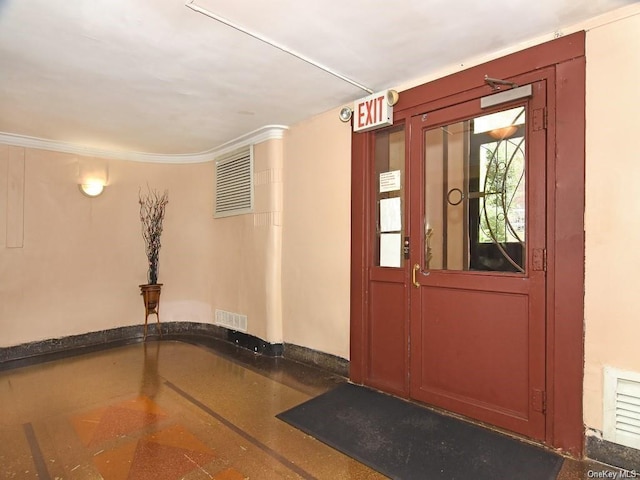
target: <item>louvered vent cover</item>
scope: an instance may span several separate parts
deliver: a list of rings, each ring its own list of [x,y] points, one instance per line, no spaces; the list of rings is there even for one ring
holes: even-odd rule
[[[640,373],[627,372],[608,367],[605,370],[604,415],[604,438],[609,441],[634,448],[640,449]]]
[[[221,158],[216,161],[216,192],[215,217],[222,217],[242,214],[251,212],[253,208],[253,171],[252,148],[248,147]]]
[[[246,315],[215,309],[215,324],[218,325],[223,326],[236,331],[247,332],[247,317]]]

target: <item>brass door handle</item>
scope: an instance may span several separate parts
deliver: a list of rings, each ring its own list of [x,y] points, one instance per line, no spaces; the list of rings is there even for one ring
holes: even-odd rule
[[[412,271],[412,281],[413,285],[417,288],[418,288],[422,285],[416,280],[416,273],[420,270],[420,266],[417,262],[416,264],[414,264]]]

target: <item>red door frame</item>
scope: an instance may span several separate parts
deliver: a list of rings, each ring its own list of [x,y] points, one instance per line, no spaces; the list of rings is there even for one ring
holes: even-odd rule
[[[550,87],[550,95],[555,95],[555,107],[549,109],[548,121],[556,138],[549,138],[548,169],[552,170],[555,184],[547,187],[548,222],[547,319],[547,415],[546,444],[578,457],[582,457],[584,440],[583,409],[584,262],[585,122],[585,32],[578,32],[483,64],[402,92],[398,103],[394,108],[400,118],[407,118],[412,112],[419,113],[423,104],[447,106],[463,100],[469,91],[485,86],[484,75],[504,79],[546,68],[554,68],[556,84]],[[372,154],[373,133],[352,134],[351,322],[350,377],[354,383],[363,383],[368,368],[367,334],[368,274],[371,245],[369,215],[370,182],[368,165]]]

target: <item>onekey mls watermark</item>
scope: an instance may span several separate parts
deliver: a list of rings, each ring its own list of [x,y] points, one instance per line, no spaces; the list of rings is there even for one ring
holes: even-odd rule
[[[640,479],[640,471],[633,470],[629,471],[624,470],[616,472],[612,471],[607,471],[589,470],[587,473],[587,479],[610,479],[614,480],[629,479]]]

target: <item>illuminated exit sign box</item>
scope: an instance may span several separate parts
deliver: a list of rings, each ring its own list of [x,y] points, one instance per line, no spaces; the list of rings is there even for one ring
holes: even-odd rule
[[[353,125],[353,132],[363,132],[391,125],[393,124],[393,106],[389,105],[388,99],[390,94],[388,89],[382,92],[373,94],[356,101],[354,104],[353,116],[354,114]]]

